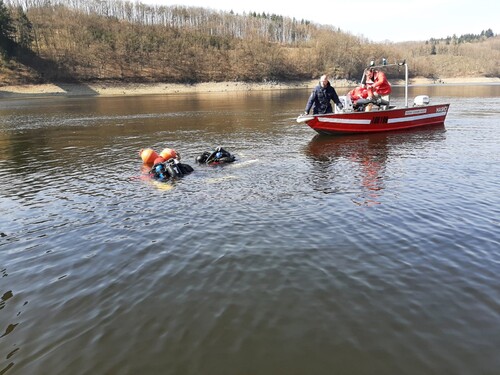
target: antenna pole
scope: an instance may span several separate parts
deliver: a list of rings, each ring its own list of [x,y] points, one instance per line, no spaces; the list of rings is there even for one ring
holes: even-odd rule
[[[406,62],[404,63],[405,67],[405,97],[406,107],[408,107],[408,66]]]

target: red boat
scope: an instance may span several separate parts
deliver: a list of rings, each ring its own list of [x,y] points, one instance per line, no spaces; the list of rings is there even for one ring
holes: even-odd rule
[[[344,96],[338,97],[344,103],[344,107],[341,111],[335,105],[335,113],[322,114],[316,115],[300,115],[297,119],[297,123],[305,123],[320,134],[346,134],[369,133],[400,130],[435,125],[440,125],[444,124],[449,107],[449,104],[436,104],[430,105],[430,100],[428,96],[424,95],[417,96],[414,101],[413,106],[408,106],[408,67],[405,61],[401,63],[377,66],[372,65],[372,67],[381,68],[385,68],[391,66],[405,66],[405,100],[406,106],[398,108],[390,105],[386,100],[378,103],[372,103],[372,107],[370,111],[356,111],[350,101],[349,97]],[[361,81],[363,82],[364,75]]]

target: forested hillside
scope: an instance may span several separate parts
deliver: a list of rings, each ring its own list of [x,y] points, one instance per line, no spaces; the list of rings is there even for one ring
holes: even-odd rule
[[[112,80],[126,82],[172,82],[249,81],[253,82],[302,80],[315,78],[325,72],[337,78],[359,78],[368,61],[385,57],[389,62],[406,59],[412,67],[411,75],[435,78],[477,76],[500,77],[500,38],[490,29],[474,34],[424,42],[388,43],[378,44],[331,27],[266,13],[237,14],[202,8],[171,6],[152,6],[130,1],[110,0],[0,0],[0,85],[26,83]]]

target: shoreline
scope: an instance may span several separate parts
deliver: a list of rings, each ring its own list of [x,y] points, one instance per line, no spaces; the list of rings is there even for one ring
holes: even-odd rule
[[[48,96],[113,96],[136,95],[178,94],[189,93],[212,93],[260,91],[302,89],[313,89],[316,85],[318,80],[308,81],[254,83],[236,82],[211,82],[191,84],[155,83],[133,83],[99,82],[84,84],[53,83],[49,84],[21,85],[4,86],[0,88],[0,99]],[[436,85],[459,84],[467,85],[474,84],[500,84],[500,78],[474,77],[464,77],[460,78],[444,78],[435,80],[424,78],[416,78],[410,79],[410,85]],[[357,82],[345,80],[333,80],[332,85],[336,88],[344,88],[357,86]],[[396,86],[403,85],[405,81],[393,81],[392,84]]]

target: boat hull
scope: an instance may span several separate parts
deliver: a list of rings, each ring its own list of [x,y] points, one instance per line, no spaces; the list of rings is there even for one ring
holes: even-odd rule
[[[435,105],[431,105],[381,110],[377,110],[366,112],[335,113],[319,115],[302,115],[297,118],[297,122],[301,123],[305,123],[320,134],[345,134],[370,133],[408,129],[427,126],[444,124],[449,107],[449,104],[439,104]]]

